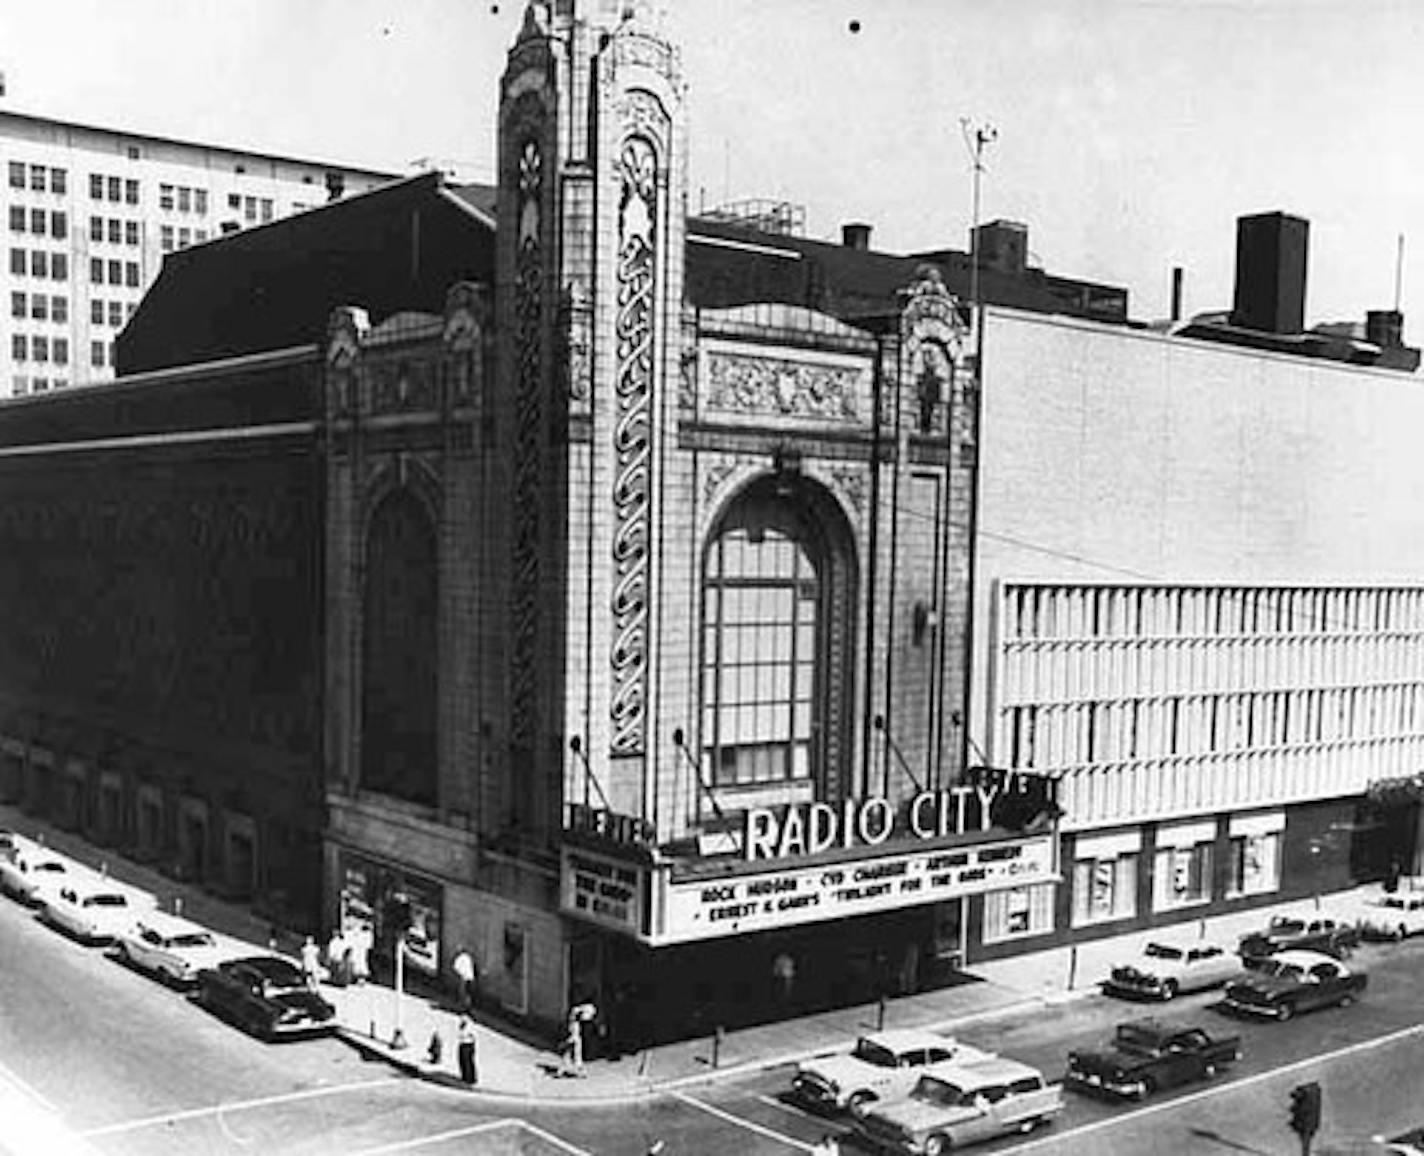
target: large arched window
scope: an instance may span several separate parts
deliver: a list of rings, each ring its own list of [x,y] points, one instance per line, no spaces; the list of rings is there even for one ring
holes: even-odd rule
[[[702,738],[704,774],[717,787],[817,781],[843,782],[845,696],[849,691],[848,618],[851,601],[851,565],[843,517],[822,490],[794,475],[779,475],[756,482],[736,497],[717,525],[707,545],[703,573],[702,664]]]
[[[382,500],[371,517],[366,545],[363,611],[361,783],[363,787],[433,807],[437,800],[437,546],[432,522],[419,500],[407,491],[396,491]]]

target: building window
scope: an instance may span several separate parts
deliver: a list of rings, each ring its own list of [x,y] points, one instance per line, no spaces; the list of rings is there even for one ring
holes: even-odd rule
[[[104,303],[101,299],[91,299],[91,312],[90,316],[91,324],[96,325],[103,325],[105,316]]]
[[[102,175],[96,174],[91,174],[90,179],[90,193],[91,199],[98,200],[102,200],[104,193],[104,179]]]
[[[208,194],[206,190],[202,189],[193,189],[194,205],[194,211],[199,214],[206,214],[208,210]]]
[[[172,252],[175,246],[174,237],[174,226],[166,225],[160,225],[160,245],[161,251],[165,253]]]
[[[118,285],[122,284],[123,276],[123,263],[118,260],[109,260],[107,263],[107,279],[109,284],[114,285]]]
[[[91,216],[89,234],[90,240],[94,242],[102,242],[104,239],[104,218],[97,216]]]
[[[115,203],[121,202],[123,198],[123,183],[120,177],[113,176],[107,177],[107,188],[108,200]]]
[[[68,277],[68,256],[64,253],[53,253],[51,260],[51,277],[57,281],[66,281]]]
[[[274,211],[274,204],[272,199],[264,198],[260,202],[260,218],[262,222],[269,222],[273,219]]]
[[[131,220],[125,222],[124,226],[125,236],[125,243],[132,246],[137,246],[140,242],[140,233],[139,222]]]
[[[232,209],[240,209],[242,204],[242,198],[240,194],[234,193],[230,193],[227,199],[228,207]]]
[[[1153,909],[1159,912],[1207,902],[1211,899],[1215,823],[1210,821],[1203,824],[1176,828],[1164,827],[1159,832],[1153,872]]]
[[[69,360],[68,339],[56,337],[53,341],[53,360],[56,365],[67,365]],[[56,381],[56,388],[60,384]]]
[[[110,243],[115,244],[119,244],[122,239],[122,221],[115,218],[110,218],[107,223],[107,238]]]
[[[12,292],[12,317],[20,319],[27,317],[28,311],[27,295],[23,292]]]
[[[27,219],[24,207],[20,206],[11,206],[9,210],[9,227],[11,231],[20,232],[25,232]]]
[[[51,213],[51,234],[57,239],[67,239],[67,217],[65,213],[58,211]]]
[[[125,262],[125,284],[130,287],[138,288],[141,284],[140,275],[140,268],[137,262]]]
[[[48,254],[43,251],[33,251],[30,256],[31,275],[35,277],[49,277],[49,265]]]
[[[32,191],[42,192],[46,191],[47,185],[48,167],[43,165],[30,165],[30,187]]]
[[[1053,916],[1055,884],[1041,884],[988,893],[984,898],[983,940],[986,944],[1046,933],[1053,931]]]
[[[178,242],[179,248],[188,248],[191,244],[191,229],[187,227],[180,227],[178,234]]]
[[[108,304],[108,324],[115,328],[121,328],[124,323],[124,303],[120,301],[110,301]]]
[[[91,258],[90,264],[91,282],[95,284],[104,284],[104,263],[102,259],[96,258]]]
[[[49,342],[46,337],[34,336],[31,340],[31,356],[36,363],[46,363],[49,359]]]
[[[51,191],[56,194],[63,195],[67,193],[67,170],[59,168],[52,168],[50,171],[50,183]]]
[[[20,334],[14,334],[12,337],[12,360],[19,362],[23,362],[28,360],[28,343],[26,335]]]
[[[47,295],[36,293],[31,297],[31,319],[43,321],[49,319],[49,301]]]
[[[129,160],[137,160],[141,159],[141,151],[139,146],[133,145],[126,146],[126,155]]]
[[[26,250],[11,248],[10,253],[10,272],[15,275],[25,275],[28,270],[28,256]]]
[[[1227,895],[1231,898],[1277,892],[1280,885],[1281,834],[1278,830],[1257,834],[1234,836],[1229,840],[1229,872]]]
[[[44,377],[36,377],[32,379],[32,387],[34,392],[44,392],[48,390],[49,386],[49,379]]]
[[[30,230],[33,234],[42,236],[47,234],[48,215],[46,210],[40,209],[32,209],[30,217]]]
[[[174,209],[174,186],[170,184],[160,184],[159,189],[159,208],[169,210]]]
[[[19,189],[25,189],[26,169],[24,164],[20,162],[10,162],[8,167],[9,177],[9,187]]]
[[[139,190],[139,181],[136,179],[129,179],[124,182],[124,188],[125,194],[124,199],[127,204],[136,205],[140,203]]]
[[[248,222],[257,221],[257,198],[250,196],[243,197],[243,207],[244,217]]]
[[[1114,855],[1076,858],[1073,867],[1073,926],[1081,926],[1106,921],[1133,917],[1136,913],[1136,894],[1139,854],[1135,851],[1124,851]]]
[[[191,211],[192,203],[192,190],[188,187],[179,187],[177,191],[177,206],[179,211],[186,213]]]
[[[832,696],[845,694],[850,680],[836,676],[850,667],[846,623],[852,558],[843,516],[824,492],[794,475],[775,475],[752,484],[726,508],[703,556],[701,732],[702,761],[706,780],[722,787],[815,781],[841,763],[831,755],[845,740],[827,730],[827,717],[848,717],[849,710],[830,711]]]
[[[53,296],[51,300],[51,315],[53,320],[58,323],[67,323],[69,317],[68,298],[63,296]]]
[[[25,396],[29,391],[29,386],[28,377],[21,375],[14,375],[11,380],[12,384],[12,394],[15,396]]]
[[[94,368],[103,368],[105,365],[105,343],[101,341],[93,341],[91,344],[91,363]]]
[[[208,230],[203,228],[199,228],[195,230],[195,238],[196,242],[201,244],[208,239]]]
[[[427,805],[437,802],[437,669],[437,540],[433,521],[416,495],[402,488],[387,495],[373,511],[367,532],[362,649],[361,783],[365,788]]]

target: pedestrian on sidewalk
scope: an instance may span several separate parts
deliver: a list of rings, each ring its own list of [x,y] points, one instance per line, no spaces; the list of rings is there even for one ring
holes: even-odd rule
[[[351,965],[351,981],[358,986],[369,980],[370,966],[371,933],[368,927],[358,927],[351,932],[349,950]]]
[[[307,935],[300,951],[301,970],[309,988],[315,991],[319,985],[320,952],[312,935]]]
[[[463,1012],[473,1010],[477,988],[477,974],[473,959],[468,951],[462,945],[453,959],[451,967],[456,979],[458,1005]]]
[[[348,946],[339,926],[333,930],[326,949],[327,964],[332,982],[338,986],[344,986],[349,982],[348,965]]]
[[[462,1014],[457,1024],[457,1053],[461,1079],[467,1084],[473,1086],[478,1082],[477,1063],[477,1046],[475,1024],[468,1014]]]
[[[772,960],[772,978],[774,1002],[780,1010],[786,1010],[790,1005],[795,982],[796,970],[794,958],[787,952],[782,950]]]
[[[589,1001],[585,1000],[575,1004],[570,1010],[568,1018],[568,1033],[565,1043],[565,1054],[567,1058],[566,1074],[581,1078],[586,1075],[584,1047],[586,1034],[597,1015],[597,1008]]]

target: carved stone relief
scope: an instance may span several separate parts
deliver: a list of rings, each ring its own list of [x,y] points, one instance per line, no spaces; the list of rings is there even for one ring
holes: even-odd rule
[[[869,389],[869,369],[846,367],[714,351],[707,356],[706,410],[755,415],[809,418],[856,424],[865,420],[864,408]]]

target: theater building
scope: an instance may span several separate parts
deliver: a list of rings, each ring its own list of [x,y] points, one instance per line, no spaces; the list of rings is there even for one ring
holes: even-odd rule
[[[880,254],[857,225],[837,245],[796,236],[781,212],[687,216],[687,103],[676,50],[641,9],[531,4],[501,85],[498,187],[455,186],[431,173],[173,255],[118,343],[121,381],[101,392],[0,404],[0,550],[11,559],[0,595],[0,795],[310,925],[372,925],[383,961],[403,936],[413,975],[435,981],[461,946],[476,957],[483,999],[510,1015],[553,1028],[576,997],[598,1001],[628,1038],[664,1036],[922,988],[990,956],[1341,884],[1379,866],[1352,856],[1373,780],[1413,769],[1419,681],[1415,512],[1374,496],[1413,491],[1406,437],[1417,401],[1401,345],[1266,331],[1258,317],[1161,333],[1128,323],[1126,292],[1029,268],[1024,227],[997,221],[980,230],[982,320],[969,303],[970,259],[954,250]]]

